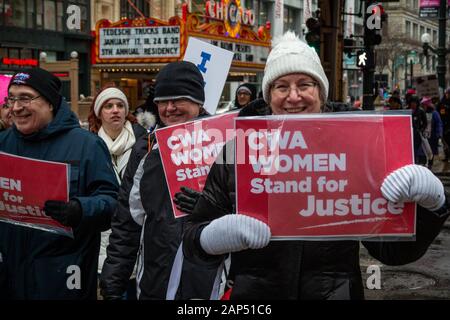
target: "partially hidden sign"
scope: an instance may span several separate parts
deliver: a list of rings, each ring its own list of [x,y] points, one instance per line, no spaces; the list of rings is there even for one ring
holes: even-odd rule
[[[45,201],[52,200],[68,201],[68,170],[69,166],[66,164],[32,159],[8,154],[4,153],[0,153],[0,190],[1,194],[0,203],[0,221],[47,231],[63,235],[73,236],[72,229],[64,226],[50,217],[46,216],[43,209]]]
[[[223,115],[206,118],[192,122],[185,123],[160,129],[156,131],[156,135],[163,165],[167,184],[172,199],[182,186],[186,186],[192,189],[199,191],[203,190],[210,169],[226,142],[234,138],[234,119],[237,115],[237,111]],[[172,201],[173,212],[176,218],[186,215],[178,210]]]
[[[414,203],[394,204],[383,198],[380,188],[385,177],[394,170],[413,163],[412,127],[410,115],[350,114],[345,114],[236,119],[237,136],[236,143],[236,168],[237,212],[257,218],[269,224],[274,239],[349,239],[413,237],[415,233],[415,220],[416,208]]]
[[[205,101],[202,107],[207,110],[209,114],[215,114],[231,65],[234,53],[195,38],[189,38],[188,44],[184,58],[184,60],[194,63],[202,74],[204,81]]]

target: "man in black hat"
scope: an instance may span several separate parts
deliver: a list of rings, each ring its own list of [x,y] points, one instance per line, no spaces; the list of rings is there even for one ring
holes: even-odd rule
[[[13,76],[8,87],[7,105],[11,110],[13,122],[12,129],[0,133],[0,151],[29,158],[70,164],[69,187],[69,202],[47,199],[43,208],[46,214],[63,225],[73,229],[73,238],[33,228],[28,228],[0,222],[0,269],[9,281],[0,285],[0,289],[9,299],[96,299],[97,279],[96,275],[100,241],[100,232],[109,229],[111,215],[116,203],[118,185],[111,164],[109,153],[103,140],[79,127],[79,121],[59,92],[61,85],[60,80],[49,72],[39,68],[21,70]]]

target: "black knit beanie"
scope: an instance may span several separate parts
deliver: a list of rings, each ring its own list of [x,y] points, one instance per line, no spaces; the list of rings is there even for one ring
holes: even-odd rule
[[[8,92],[11,85],[21,85],[28,86],[34,89],[52,105],[55,111],[59,107],[62,97],[60,94],[61,82],[57,77],[45,70],[40,68],[29,68],[18,72],[12,77],[10,82],[8,86]]]
[[[154,101],[171,100],[186,98],[203,106],[205,100],[204,87],[204,80],[202,75],[198,69],[193,63],[186,61],[180,61],[167,64],[164,68],[161,69],[156,78]]]

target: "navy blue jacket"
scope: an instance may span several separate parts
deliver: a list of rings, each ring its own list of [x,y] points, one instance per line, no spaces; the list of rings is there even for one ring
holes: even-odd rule
[[[100,232],[109,229],[112,212],[116,205],[118,186],[112,167],[109,153],[105,144],[99,137],[81,128],[77,118],[63,99],[51,123],[37,133],[24,136],[14,126],[0,134],[0,151],[31,158],[66,163],[70,164],[70,185],[69,198],[78,200],[82,207],[83,215],[81,223],[74,230],[74,239],[35,229],[0,222],[0,252],[2,256],[0,263],[0,294],[10,299],[96,299],[97,268],[100,240]],[[82,288],[69,289],[67,283],[75,283],[71,277],[79,267]]]

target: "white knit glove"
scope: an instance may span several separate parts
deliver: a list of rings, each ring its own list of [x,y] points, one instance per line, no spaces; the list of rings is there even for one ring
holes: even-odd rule
[[[254,218],[240,214],[228,214],[213,221],[202,230],[200,237],[200,244],[205,252],[212,255],[218,255],[233,252],[241,251],[247,249],[258,249],[267,246],[270,240],[271,234],[269,226],[263,222]]]
[[[421,206],[431,211],[435,211],[441,208],[445,202],[444,188],[442,183],[428,168],[418,165],[407,165],[389,174],[384,180],[381,187],[381,190],[383,197],[392,202],[415,202]]]

